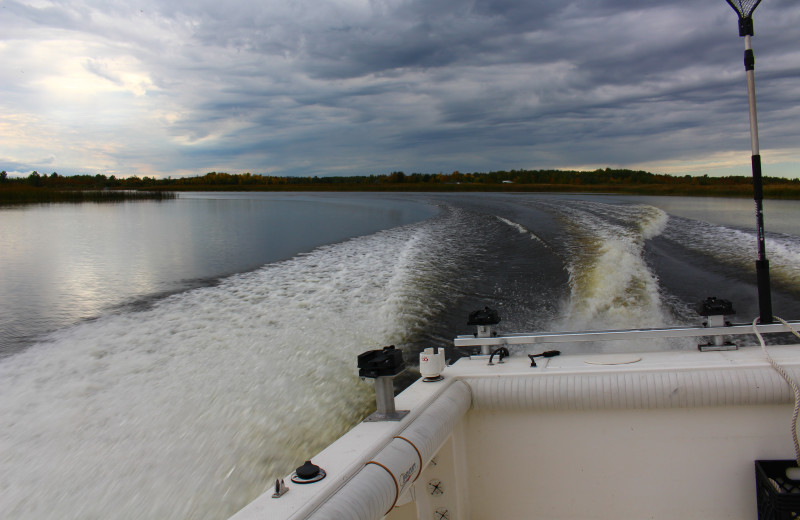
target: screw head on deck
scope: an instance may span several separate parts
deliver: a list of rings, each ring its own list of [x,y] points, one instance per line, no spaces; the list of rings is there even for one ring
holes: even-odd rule
[[[442,495],[444,492],[444,487],[441,481],[437,479],[433,479],[428,482],[427,487],[429,494],[434,495]]]
[[[434,520],[450,520],[450,513],[448,509],[444,508],[439,508],[435,510],[434,515]]]

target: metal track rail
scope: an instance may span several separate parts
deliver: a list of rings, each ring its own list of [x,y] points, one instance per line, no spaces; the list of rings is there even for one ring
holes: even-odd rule
[[[455,338],[454,343],[455,347],[484,346],[496,346],[522,344],[579,342],[592,341],[633,340],[657,338],[702,337],[753,334],[753,324],[735,324],[730,326],[718,327],[682,327],[596,331],[564,332],[539,332],[510,334],[484,338],[479,338],[472,335],[463,335]],[[780,323],[756,325],[760,333],[772,333],[791,332],[789,328]],[[789,324],[796,329],[800,327],[800,321],[790,321]]]

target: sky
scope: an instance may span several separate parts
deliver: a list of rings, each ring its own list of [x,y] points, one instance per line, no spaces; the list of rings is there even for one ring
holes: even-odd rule
[[[676,175],[750,175],[751,146],[746,83],[736,12],[723,0],[213,0],[0,0],[0,168],[13,176],[43,173],[168,177],[203,175],[210,171],[295,176],[360,175],[392,173],[486,172],[499,170],[629,168]],[[800,1],[764,0],[754,12],[755,77],[763,175],[800,178]]]

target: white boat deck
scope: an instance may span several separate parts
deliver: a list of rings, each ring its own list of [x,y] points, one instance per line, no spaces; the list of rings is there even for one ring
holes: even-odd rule
[[[295,485],[285,476],[289,492],[277,499],[267,492],[234,516],[234,520],[322,518],[380,518],[387,514],[389,519],[584,518],[755,518],[754,460],[795,458],[791,436],[792,391],[755,346],[719,352],[680,351],[631,354],[578,354],[536,359],[538,367],[531,367],[527,356],[518,354],[490,367],[485,359],[462,359],[444,371],[445,380],[433,383],[416,382],[396,398],[396,407],[412,412],[400,422],[362,423],[310,460],[328,472],[326,478],[314,484]],[[770,347],[770,354],[796,378],[800,375],[800,345]]]

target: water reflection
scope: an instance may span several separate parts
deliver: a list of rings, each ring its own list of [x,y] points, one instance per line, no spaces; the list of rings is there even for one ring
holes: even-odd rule
[[[114,306],[209,283],[215,278],[250,270],[320,246],[430,217],[437,209],[423,204],[395,199],[354,195],[201,193],[183,195],[178,200],[119,204],[41,205],[0,210],[4,231],[0,237],[3,267],[0,271],[0,294],[5,295],[0,307],[0,356],[17,350],[39,335],[97,315]]]

